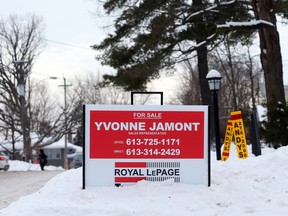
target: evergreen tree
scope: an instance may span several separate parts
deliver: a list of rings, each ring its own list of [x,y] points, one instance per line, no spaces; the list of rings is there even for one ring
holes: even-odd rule
[[[277,29],[276,13],[286,19],[288,15],[288,0],[253,0],[249,1],[233,0],[217,0],[213,1],[205,0],[194,0],[190,1],[184,0],[107,0],[103,5],[107,15],[117,13],[118,15],[114,23],[115,32],[111,34],[98,45],[92,47],[105,53],[99,57],[103,64],[109,65],[117,70],[117,75],[104,75],[105,82],[120,85],[129,90],[143,90],[148,82],[159,75],[160,69],[172,69],[177,63],[192,59],[194,52],[197,52],[199,79],[202,104],[211,104],[211,99],[206,78],[208,71],[207,55],[209,50],[220,41],[228,33],[233,33],[235,38],[242,39],[243,33],[249,36],[252,30],[258,29],[261,53],[261,61],[264,72],[268,109],[268,119],[273,120],[273,113],[279,103],[286,105],[283,82],[283,70],[279,36]],[[257,22],[243,22],[252,20]],[[250,11],[254,12],[253,16]]]
[[[279,103],[275,105],[277,106],[267,107],[270,111],[269,112],[269,120],[264,120],[261,124],[260,132],[265,142],[276,149],[282,146],[284,146],[288,145],[288,135],[287,131],[288,125],[288,108],[285,104]]]
[[[233,1],[229,2],[225,1],[215,1],[213,4],[211,1],[195,0],[191,1],[183,0],[145,0],[141,1],[129,0],[109,0],[104,3],[104,9],[109,16],[114,12],[121,12],[114,24],[115,30],[114,34],[111,34],[98,45],[93,45],[93,49],[105,51],[99,58],[103,64],[109,65],[117,70],[117,75],[104,75],[105,82],[120,85],[124,87],[128,90],[143,90],[148,82],[152,79],[158,77],[160,69],[173,69],[176,63],[182,62],[193,57],[193,52],[197,51],[199,78],[202,100],[202,104],[210,104],[211,96],[206,78],[208,71],[207,53],[208,55],[209,44],[215,45],[225,35],[226,31],[217,31],[217,25],[226,21],[230,21],[249,20],[251,17],[242,3]]]

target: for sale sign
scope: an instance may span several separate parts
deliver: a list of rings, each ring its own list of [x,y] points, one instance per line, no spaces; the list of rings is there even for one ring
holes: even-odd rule
[[[209,169],[208,121],[208,106],[117,106],[85,105],[85,153],[84,178],[86,186],[99,186],[119,184],[135,183],[140,180],[157,181],[161,181],[172,178],[176,182],[193,183],[198,184],[203,183],[209,185],[210,180]]]

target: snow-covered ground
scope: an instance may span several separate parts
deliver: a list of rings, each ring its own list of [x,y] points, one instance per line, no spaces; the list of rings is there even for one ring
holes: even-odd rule
[[[39,164],[34,164],[28,163],[21,161],[15,161],[11,160],[9,161],[10,167],[8,171],[41,171]],[[45,165],[45,170],[50,171],[60,171],[64,169],[60,166],[58,167],[47,165],[46,167]]]
[[[45,168],[45,172],[41,171],[39,164],[31,164],[21,161],[10,161],[11,168],[6,172],[4,171],[0,171],[0,209],[7,207],[11,202],[16,201],[23,196],[29,194],[33,193],[37,191],[41,188],[47,183],[49,179],[64,171],[63,167],[47,166]]]
[[[81,168],[64,172],[51,179],[46,185],[37,192],[23,197],[6,208],[0,211],[0,216],[13,216],[17,215],[26,216],[37,215],[62,216],[80,216],[78,215],[93,216],[171,216],[177,215],[186,216],[214,216],[218,215],[225,216],[249,215],[270,216],[272,215],[283,216],[288,214],[288,178],[287,163],[288,147],[283,147],[277,150],[267,149],[262,149],[262,156],[255,157],[250,153],[250,157],[246,160],[237,159],[235,151],[235,146],[231,146],[232,153],[229,160],[225,162],[216,161],[214,151],[212,154],[212,164],[211,173],[212,177],[211,187],[207,187],[202,185],[191,185],[179,183],[175,183],[169,180],[164,182],[152,182],[142,181],[133,186],[115,187],[100,187],[81,189],[82,181],[82,172]]]

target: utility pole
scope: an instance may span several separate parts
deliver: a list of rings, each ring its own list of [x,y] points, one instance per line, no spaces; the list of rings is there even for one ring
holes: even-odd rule
[[[13,61],[16,67],[18,64],[20,68],[19,71],[19,77],[17,87],[20,103],[20,108],[21,110],[20,115],[22,131],[23,141],[23,149],[24,153],[25,161],[30,162],[28,161],[32,160],[32,151],[31,147],[29,129],[27,132],[27,109],[25,95],[25,83],[26,85],[25,78],[25,72],[23,68],[23,65],[29,62],[27,61],[22,60],[20,61]],[[18,70],[17,66],[16,68],[16,72]]]
[[[65,144],[64,149],[64,158],[63,156],[64,164],[64,169],[68,170],[68,163],[67,152],[68,154],[67,149],[67,129],[68,131],[67,126],[67,88],[68,86],[72,86],[71,84],[69,85],[66,84],[66,79],[67,78],[63,77],[64,85],[60,85],[58,86],[64,87],[64,125],[65,123],[64,130],[65,128],[64,136],[64,140]]]

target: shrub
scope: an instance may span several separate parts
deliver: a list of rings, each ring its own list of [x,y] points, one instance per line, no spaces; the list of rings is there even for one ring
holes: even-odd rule
[[[284,146],[288,145],[288,110],[287,106],[281,103],[278,103],[277,106],[269,107],[268,106],[267,120],[262,121],[261,124],[260,132],[261,136],[264,140],[270,147],[274,147],[276,149],[282,146]]]

